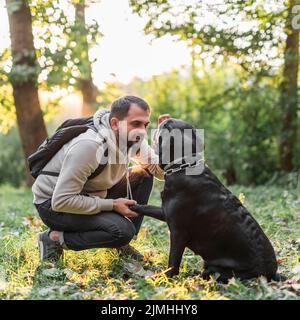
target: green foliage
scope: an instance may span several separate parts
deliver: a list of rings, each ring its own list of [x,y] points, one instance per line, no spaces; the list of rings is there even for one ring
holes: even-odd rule
[[[31,51],[25,50],[14,57],[14,65],[12,62],[11,51],[5,48],[0,54],[0,106],[1,110],[0,117],[0,132],[5,133],[15,124],[15,111],[13,103],[12,91],[10,87],[9,83],[20,85],[29,81],[38,82],[39,89],[44,89],[50,91],[58,87],[66,87],[69,89],[80,86],[79,81],[87,78],[90,72],[89,68],[88,59],[84,59],[84,53],[83,46],[87,40],[88,45],[93,46],[99,36],[99,28],[96,22],[86,26],[76,24],[70,15],[65,14],[65,9],[66,2],[61,0],[50,1],[32,0],[28,2],[32,16],[35,51]],[[43,109],[44,116],[48,119],[58,110],[59,97],[57,99],[47,102]],[[18,5],[22,4],[22,1],[10,1],[10,8],[14,11],[19,9]]]
[[[88,49],[93,47],[101,35],[96,20],[89,24],[78,23],[73,15],[65,15],[64,1],[59,0],[51,1],[32,0],[32,4],[31,8],[33,19],[33,27],[35,32],[36,46],[39,61],[43,71],[41,80],[47,89],[53,86],[58,85],[62,87],[71,87],[80,88],[80,80],[90,79],[90,63],[89,58],[86,56]],[[75,5],[76,1],[71,3]],[[83,1],[78,2],[83,3]]]
[[[39,0],[30,0],[29,4],[32,17],[32,25],[36,52],[23,52],[21,56],[15,59],[15,66],[5,71],[0,70],[0,85],[2,81],[2,74],[15,83],[21,84],[29,80],[35,81],[38,80],[40,87],[49,90],[54,86],[58,85],[62,87],[77,88],[80,86],[80,80],[88,79],[90,75],[90,63],[88,57],[84,56],[87,52],[86,46],[93,47],[101,35],[98,24],[95,20],[90,24],[81,24],[77,22],[72,15],[66,15],[65,11],[66,2],[62,0],[49,1]],[[5,56],[2,52],[0,59],[2,64],[11,65],[10,60],[11,58],[5,50]],[[39,64],[28,63],[28,66],[17,62],[27,59],[30,62],[36,54]],[[19,9],[20,1],[11,1],[10,7],[15,11]],[[71,4],[67,4],[69,8]]]
[[[124,93],[130,93],[144,97],[150,104],[152,108],[152,123],[155,128],[157,118],[160,114],[169,113],[174,117],[182,119],[191,123],[198,129],[204,129],[205,141],[205,156],[208,163],[213,169],[222,172],[227,178],[230,172],[235,175],[234,181],[227,180],[232,183],[247,184],[262,184],[273,178],[274,173],[278,170],[278,148],[277,140],[280,120],[279,111],[277,107],[279,96],[274,79],[254,78],[250,79],[234,65],[228,64],[221,67],[202,69],[199,77],[194,70],[189,68],[174,71],[160,76],[156,76],[147,81],[137,79],[128,86],[122,89]]]
[[[279,273],[288,277],[288,281],[268,283],[262,278],[242,282],[233,278],[228,285],[217,284],[214,280],[205,281],[199,276],[192,276],[193,272],[203,270],[202,259],[186,248],[179,276],[169,279],[157,274],[167,267],[169,243],[168,228],[164,222],[145,217],[138,239],[132,244],[145,255],[145,262],[141,265],[132,266],[132,259],[119,257],[115,249],[95,249],[76,252],[66,250],[64,262],[58,265],[39,265],[36,238],[37,233],[44,229],[40,219],[36,215],[36,211],[32,203],[32,195],[30,189],[16,189],[3,185],[0,189],[0,239],[6,245],[0,246],[0,299],[64,299],[68,300],[89,299],[198,299],[230,299],[237,300],[246,299],[255,300],[300,299],[299,283],[300,275],[299,271],[300,259],[299,253],[300,237],[299,231],[300,221],[297,213],[300,203],[299,190],[270,187],[247,188],[236,186],[232,191],[237,195],[242,191],[245,196],[245,205],[259,222],[275,247],[279,264]],[[162,186],[157,180],[151,198],[151,204],[160,204],[159,193]],[[150,276],[154,272],[156,277]]]
[[[0,133],[6,134],[15,124],[16,118],[12,94],[12,88],[8,85],[3,85],[1,86],[0,87]]]
[[[211,161],[211,165],[223,171],[225,175],[232,170],[235,172],[237,181],[232,181],[242,184],[261,184],[271,179],[278,168],[278,149],[277,145],[278,127],[280,120],[278,116],[278,110],[276,107],[278,99],[278,91],[269,83],[263,82],[254,86],[241,81],[230,93],[220,111],[208,116],[206,141],[208,160]]]
[[[4,49],[0,54],[0,87],[7,84],[8,82],[8,74],[6,69],[7,69],[10,63],[11,55],[11,53],[9,49]]]
[[[0,134],[0,185],[5,183],[10,184],[14,186],[20,186],[23,182],[25,177],[24,166],[24,160],[17,130],[16,127],[6,135]]]
[[[284,29],[288,3],[280,0],[253,0],[249,1],[235,0],[224,0],[218,3],[213,3],[208,0],[183,3],[179,1],[143,0],[130,0],[132,9],[146,20],[145,32],[161,38],[164,34],[172,34],[176,39],[187,41],[191,47],[196,48],[199,58],[206,60],[208,56],[215,62],[219,60],[223,61],[233,57],[246,70],[255,73],[259,72],[264,75],[274,72],[280,60],[285,38]]]
[[[283,76],[280,80],[281,85],[276,84],[282,99],[276,101],[281,109],[280,139],[279,143],[281,170],[289,171],[296,166],[294,162],[296,147],[295,139],[297,124],[297,78],[299,63],[298,59],[299,33],[292,25],[293,15],[293,8],[300,4],[299,0],[282,1],[278,0],[224,0],[215,4],[208,0],[191,2],[151,0],[130,0],[132,10],[147,20],[144,29],[146,33],[158,38],[167,35],[171,35],[177,40],[185,41],[191,48],[193,60],[201,61],[204,65],[212,65],[230,61],[239,65],[247,72],[247,76],[250,81],[253,76],[258,79],[277,76],[277,81],[283,64]],[[258,81],[254,81],[252,92],[257,90],[256,86]],[[252,150],[258,149],[254,144]]]

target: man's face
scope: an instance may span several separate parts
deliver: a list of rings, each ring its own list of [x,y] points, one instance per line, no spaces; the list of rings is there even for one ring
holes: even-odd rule
[[[132,104],[129,109],[127,116],[123,120],[119,120],[113,117],[111,120],[111,124],[112,128],[115,132],[118,140],[122,139],[122,143],[126,143],[128,148],[129,148],[136,143],[143,140],[146,134],[146,130],[150,122],[150,112],[144,110],[135,104]]]

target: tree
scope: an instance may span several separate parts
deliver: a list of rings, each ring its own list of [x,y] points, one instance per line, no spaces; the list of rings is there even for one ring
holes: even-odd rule
[[[20,138],[25,159],[27,176],[26,183],[29,187],[32,184],[33,180],[29,173],[27,162],[26,160],[29,155],[35,152],[37,148],[47,136],[47,132],[43,117],[38,95],[37,80],[39,72],[39,66],[37,60],[33,41],[31,13],[27,0],[6,0],[11,40],[11,49],[13,60],[13,65],[9,75],[10,84],[12,84],[14,101]]]
[[[296,4],[299,4],[300,2],[295,0],[289,0],[289,8],[288,15],[286,19],[286,31],[287,37],[284,55],[284,64],[283,77],[281,85],[281,95],[280,102],[282,113],[282,123],[279,149],[280,151],[280,162],[282,170],[286,172],[292,171],[294,167],[293,162],[295,146],[296,146],[297,127],[298,93],[298,79],[299,57],[299,29],[293,28],[292,24],[293,18],[292,11]]]
[[[39,57],[42,58],[42,66],[45,73],[47,88],[55,86],[78,90],[82,93],[83,99],[82,114],[87,115],[92,113],[95,106],[98,90],[93,82],[92,75],[92,61],[89,55],[89,49],[93,47],[101,35],[97,22],[86,23],[85,12],[87,6],[92,4],[86,0],[72,0],[69,4],[74,8],[74,16],[65,14],[61,0],[49,1],[36,0],[38,5],[32,9],[36,10],[34,22],[41,30],[46,23],[46,32],[47,36],[45,39],[45,32],[40,32],[37,36],[41,43],[46,43],[39,50]],[[59,33],[54,35],[52,34],[50,26],[54,24],[56,29],[59,29]],[[55,18],[52,17],[55,13]]]
[[[81,50],[79,58],[81,66],[80,67],[80,76],[78,79],[78,86],[81,91],[83,99],[82,114],[83,116],[90,115],[93,111],[93,106],[95,106],[98,91],[97,87],[93,84],[91,63],[89,59],[89,47],[87,39],[88,34],[86,26],[85,15],[85,7],[86,5],[85,0],[82,0],[75,3],[75,25],[73,37],[77,40],[77,45]]]
[[[215,62],[219,60],[232,60],[239,64],[249,75],[256,78],[255,85],[263,77],[272,77],[277,76],[278,65],[284,61],[283,76],[280,87],[281,98],[277,105],[281,108],[281,118],[279,152],[281,170],[287,172],[293,170],[293,161],[296,144],[297,120],[297,80],[299,64],[298,58],[299,36],[299,31],[292,28],[291,22],[292,18],[291,13],[293,7],[300,4],[300,0],[290,0],[286,1],[278,0],[224,0],[215,4],[208,0],[183,3],[179,1],[155,0],[131,0],[132,9],[147,20],[145,27],[145,32],[159,38],[166,34],[172,34],[176,39],[185,41],[199,53],[198,57],[204,61],[210,58]]]

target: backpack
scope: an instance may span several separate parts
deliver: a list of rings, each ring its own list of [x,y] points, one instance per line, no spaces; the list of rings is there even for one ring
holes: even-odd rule
[[[59,176],[58,172],[43,171],[43,169],[56,153],[61,149],[63,145],[70,141],[74,138],[85,132],[89,129],[91,129],[97,132],[97,130],[93,123],[93,116],[88,117],[83,117],[75,119],[71,119],[67,120],[60,125],[52,136],[44,140],[44,141],[38,148],[36,152],[29,156],[27,160],[28,162],[30,172],[33,177],[36,178],[41,174],[53,176]],[[107,164],[107,163],[103,164],[100,164],[96,170],[87,178],[91,179],[99,175],[103,171]],[[107,148],[103,154],[107,157],[108,153],[108,149]],[[105,110],[104,113],[109,112]],[[103,142],[106,143],[105,139]]]

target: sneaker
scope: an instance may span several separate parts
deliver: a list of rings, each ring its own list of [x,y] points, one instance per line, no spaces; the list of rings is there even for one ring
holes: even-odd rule
[[[129,256],[135,260],[139,261],[143,261],[144,257],[144,255],[142,254],[137,250],[128,244],[121,247],[117,248],[118,251],[120,256]]]
[[[42,262],[46,261],[57,262],[63,255],[63,247],[61,246],[59,241],[54,241],[50,239],[49,234],[51,230],[48,229],[38,235],[38,242],[40,254],[40,261]]]

